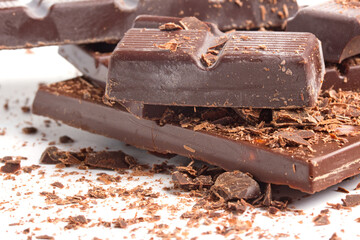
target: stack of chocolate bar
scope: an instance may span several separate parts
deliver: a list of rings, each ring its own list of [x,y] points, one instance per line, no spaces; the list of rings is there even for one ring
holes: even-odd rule
[[[14,48],[47,45],[62,45],[58,52],[83,73],[82,77],[53,84],[40,86],[33,104],[33,113],[53,118],[74,127],[113,138],[143,149],[164,154],[176,154],[207,162],[229,170],[238,170],[251,173],[256,179],[264,182],[289,186],[307,193],[318,192],[360,172],[360,94],[357,89],[357,58],[352,56],[358,54],[357,40],[360,35],[355,15],[360,12],[358,3],[331,1],[326,5],[298,9],[296,1],[290,0],[264,1],[248,1],[130,0],[42,1],[38,0],[23,6],[17,1],[0,1],[0,12],[5,20],[0,23],[0,48]],[[290,16],[287,31],[283,31]],[[348,27],[336,27],[346,23]]]

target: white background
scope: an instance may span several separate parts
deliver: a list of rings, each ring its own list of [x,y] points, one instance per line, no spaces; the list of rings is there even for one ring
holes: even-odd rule
[[[45,219],[64,218],[81,214],[92,220],[91,223],[97,223],[99,218],[109,221],[121,216],[126,219],[144,215],[143,211],[137,211],[133,209],[127,209],[129,205],[134,199],[124,200],[120,197],[109,198],[90,203],[91,208],[84,210],[67,206],[47,205],[39,193],[43,191],[55,192],[60,196],[70,196],[78,193],[85,194],[90,187],[96,186],[132,189],[138,185],[142,185],[146,188],[151,187],[153,192],[160,192],[161,196],[156,201],[162,204],[173,205],[179,209],[176,213],[171,213],[170,208],[162,210],[158,213],[163,218],[156,224],[163,223],[170,225],[164,232],[172,232],[176,226],[184,228],[178,236],[185,238],[199,237],[199,239],[212,238],[222,239],[221,235],[200,235],[206,231],[215,231],[216,222],[208,227],[204,225],[199,228],[186,228],[186,221],[178,219],[182,213],[190,209],[195,203],[195,199],[187,199],[184,204],[183,198],[174,195],[172,191],[163,190],[164,187],[171,187],[170,176],[158,174],[147,177],[136,177],[129,181],[123,175],[123,182],[104,185],[96,180],[96,174],[100,172],[117,175],[115,172],[94,170],[84,171],[73,168],[68,168],[61,172],[53,166],[42,166],[39,170],[35,170],[32,174],[22,174],[14,177],[16,181],[4,180],[5,174],[0,175],[0,239],[26,239],[28,235],[22,234],[23,229],[30,228],[30,235],[37,236],[45,234],[52,235],[57,239],[92,239],[96,237],[103,239],[120,239],[126,236],[138,239],[147,239],[156,235],[147,235],[147,229],[152,228],[154,224],[139,224],[130,226],[126,229],[110,229],[102,227],[82,228],[75,230],[64,230],[65,223],[61,221],[57,223],[50,223]],[[22,166],[38,164],[40,155],[51,141],[56,141],[58,148],[76,150],[82,147],[92,147],[96,150],[102,150],[106,148],[123,151],[134,156],[142,162],[150,164],[163,162],[163,159],[152,156],[141,150],[126,146],[121,142],[81,131],[64,125],[59,126],[52,120],[50,128],[46,128],[44,122],[45,118],[24,113],[19,109],[23,106],[31,106],[32,101],[39,83],[47,83],[64,80],[80,75],[75,69],[58,55],[56,46],[30,50],[0,51],[0,132],[5,128],[6,134],[0,137],[0,157],[7,156],[24,156],[29,159],[22,162]],[[295,200],[291,207],[304,210],[304,215],[296,215],[292,213],[282,213],[274,218],[267,217],[264,211],[257,209],[248,211],[237,218],[241,221],[250,220],[255,212],[252,229],[239,236],[243,239],[258,239],[259,234],[264,233],[268,239],[274,238],[283,232],[288,236],[279,239],[328,239],[335,232],[343,239],[360,239],[359,223],[354,220],[360,217],[360,206],[350,210],[330,210],[330,218],[331,224],[326,226],[314,226],[312,219],[322,210],[327,208],[327,202],[334,203],[340,203],[345,194],[334,191],[339,187],[335,186],[309,197],[285,187],[275,187],[282,195],[291,196]],[[353,193],[360,193],[353,190],[360,181],[359,176],[349,180],[345,181],[339,185],[349,190]],[[22,133],[21,128],[32,125],[40,130],[36,135],[26,135]],[[67,135],[75,139],[75,143],[66,145],[58,143],[58,138],[63,135]],[[50,184],[56,181],[60,181],[67,187],[63,189],[54,189]],[[180,162],[185,163],[190,161],[186,158],[175,157],[170,163]],[[2,106],[9,100],[9,111],[5,111]],[[82,182],[76,181],[82,177],[92,181]],[[65,173],[75,172],[70,176],[61,176]],[[298,1],[307,4],[315,1]],[[39,175],[38,171],[44,171],[44,175]],[[10,226],[15,223],[19,225]],[[137,228],[136,232],[131,230]]]

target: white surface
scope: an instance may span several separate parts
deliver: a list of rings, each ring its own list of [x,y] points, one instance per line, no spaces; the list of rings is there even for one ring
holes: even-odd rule
[[[98,222],[100,217],[105,221],[111,221],[119,217],[127,219],[148,215],[142,210],[129,209],[129,205],[137,199],[124,199],[117,197],[89,202],[89,208],[82,210],[68,206],[46,205],[45,200],[39,193],[43,191],[54,192],[63,197],[79,193],[85,195],[91,186],[95,186],[131,189],[139,185],[161,194],[155,201],[168,207],[156,213],[162,217],[156,224],[164,223],[170,226],[162,231],[170,233],[177,227],[184,228],[176,235],[185,239],[193,237],[200,239],[220,239],[224,237],[216,234],[216,229],[224,220],[219,220],[208,226],[202,225],[198,228],[186,227],[187,220],[180,220],[179,216],[191,208],[197,199],[184,199],[176,196],[170,191],[163,190],[164,187],[171,187],[170,176],[158,174],[147,177],[135,177],[131,180],[127,180],[125,175],[120,183],[105,185],[97,181],[97,173],[104,172],[117,176],[116,172],[94,170],[84,171],[73,168],[67,168],[60,172],[53,165],[44,166],[30,174],[23,173],[14,177],[16,181],[4,180],[5,174],[0,174],[0,239],[27,239],[27,236],[52,235],[57,239],[92,239],[96,237],[103,239],[120,239],[124,237],[139,239],[160,238],[155,235],[147,234],[154,224],[144,223],[132,225],[125,229],[118,229],[101,227],[83,228],[76,230],[64,230],[65,222],[51,223],[46,219],[65,218],[81,214],[92,220],[89,225]],[[64,125],[59,126],[52,120],[50,128],[46,128],[43,122],[46,118],[23,113],[20,108],[25,105],[30,106],[39,83],[60,81],[75,76],[79,73],[58,55],[56,46],[31,50],[32,54],[25,50],[0,51],[0,131],[6,128],[6,134],[0,137],[0,156],[24,156],[29,159],[22,162],[22,166],[38,164],[40,155],[51,141],[56,141],[59,148],[77,150],[82,147],[92,147],[96,150],[111,149],[120,149],[149,165],[164,161],[139,150],[126,146],[121,142],[81,131]],[[360,217],[360,206],[350,210],[330,210],[330,226],[314,226],[312,219],[322,210],[327,208],[327,202],[340,203],[345,194],[333,191],[339,186],[334,186],[327,190],[305,198],[299,192],[283,187],[275,188],[287,196],[295,197],[295,201],[291,206],[297,209],[304,209],[304,215],[295,215],[291,213],[281,213],[278,217],[270,218],[259,209],[249,210],[244,214],[237,217],[240,221],[252,220],[252,229],[240,235],[241,239],[258,239],[259,234],[265,233],[265,239],[273,239],[281,233],[288,235],[279,239],[328,239],[335,232],[343,239],[360,239],[359,223],[354,220]],[[355,193],[360,193],[352,190],[360,181],[358,176],[339,185]],[[40,130],[36,135],[24,135],[21,131],[22,127],[32,125]],[[58,138],[65,134],[76,140],[75,144],[63,145],[58,143]],[[49,184],[59,181],[66,185],[64,189],[55,189]],[[169,162],[188,162],[188,159],[177,157]],[[2,106],[9,100],[9,111],[5,111]],[[30,228],[30,234],[21,234],[25,228]],[[173,214],[170,210],[173,205],[178,209]],[[212,231],[214,235],[201,235],[207,231]],[[76,181],[83,177],[91,181]],[[38,175],[38,171],[44,171],[43,175]],[[20,223],[15,226],[8,226],[15,223]],[[74,173],[66,176],[62,175],[73,172]],[[229,239],[235,237],[230,234]]]

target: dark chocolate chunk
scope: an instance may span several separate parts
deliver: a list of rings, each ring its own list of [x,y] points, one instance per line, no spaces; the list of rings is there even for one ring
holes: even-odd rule
[[[330,224],[330,223],[328,215],[323,214],[319,214],[319,215],[313,218],[313,221],[316,226],[321,226]]]
[[[5,165],[0,168],[1,172],[6,173],[14,173],[19,170],[21,169],[21,165],[20,160],[9,160],[5,162]]]
[[[26,134],[36,134],[38,130],[36,129],[38,128],[32,127],[24,127],[22,130],[23,133]]]
[[[130,157],[121,151],[102,151],[100,152],[88,153],[86,156],[84,163],[90,166],[100,168],[110,169],[114,170],[121,169],[128,169],[129,165],[128,160],[124,159]]]
[[[64,144],[68,143],[72,143],[75,141],[73,139],[68,136],[64,135],[65,136],[61,136],[59,139],[60,143],[64,143]]]
[[[125,35],[114,51],[111,60],[105,97],[111,101],[124,102],[139,102],[144,104],[190,106],[221,107],[287,108],[313,106],[316,102],[324,75],[324,65],[319,42],[314,35],[307,33],[259,32],[233,32],[226,35],[219,35],[213,32],[204,30],[182,30],[166,32],[158,29],[148,29],[132,28]],[[262,45],[266,45],[267,49],[258,49]],[[219,47],[218,53],[213,51]]]
[[[322,89],[326,90],[329,89],[339,90],[340,89],[347,91],[347,90],[360,91],[360,60],[359,56],[354,56],[356,57],[349,58],[345,60],[340,64],[329,64],[326,68],[326,72]]]
[[[223,199],[226,201],[232,200],[249,199],[257,198],[260,194],[260,188],[257,182],[248,175],[237,171],[234,172],[227,172],[223,173],[216,179],[215,184],[211,187],[211,191],[218,197]]]
[[[319,5],[314,5],[309,7],[301,8],[295,16],[295,17],[289,20],[287,26],[287,31],[306,32],[310,32],[316,35],[322,43],[324,58],[327,62],[339,63],[349,57],[354,56],[360,53],[360,24],[358,20],[359,10],[359,6],[357,1],[339,1],[331,0]]]
[[[230,171],[235,170],[240,170],[244,172],[250,172],[257,180],[280,185],[286,185],[304,192],[311,193],[320,191],[338,183],[347,178],[358,174],[358,170],[360,166],[359,135],[349,136],[344,137],[344,142],[339,146],[338,140],[321,141],[311,144],[311,151],[300,147],[278,148],[272,148],[266,145],[262,137],[261,141],[253,138],[250,142],[243,139],[235,139],[229,136],[230,131],[243,132],[241,126],[237,128],[231,128],[226,132],[213,132],[209,130],[196,131],[184,122],[170,122],[163,126],[159,126],[156,122],[137,118],[125,111],[118,103],[111,107],[102,103],[103,90],[90,86],[79,79],[74,79],[63,82],[40,87],[38,91],[32,108],[34,113],[52,118],[77,128],[114,138],[136,147],[152,151],[173,153],[204,161]],[[298,114],[294,121],[311,122],[310,115],[298,118]],[[317,124],[320,119],[312,123],[312,128],[326,131]],[[346,101],[354,100],[355,105],[357,97],[350,93],[351,98]],[[324,105],[323,110],[334,109],[330,106]],[[347,122],[346,117],[340,120]],[[316,132],[318,137],[324,136]],[[74,117],[81,114],[82,118]],[[84,92],[88,92],[85,98]],[[300,125],[302,129],[305,125]],[[343,114],[334,114],[339,116]]]
[[[350,195],[347,195],[345,199],[342,199],[343,203],[345,207],[352,207],[356,206],[360,204],[360,194],[354,194]]]

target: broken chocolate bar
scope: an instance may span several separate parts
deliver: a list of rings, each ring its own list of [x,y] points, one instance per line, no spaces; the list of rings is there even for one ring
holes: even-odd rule
[[[324,65],[319,40],[311,33],[257,32],[234,32],[224,35],[208,30],[188,30],[162,31],[158,29],[146,29],[132,28],[125,35],[114,51],[110,62],[107,86],[105,95],[109,100],[121,102],[125,101],[156,105],[199,106],[208,107],[242,107],[265,108],[295,108],[313,106],[316,102],[324,75]]]
[[[265,182],[288,186],[309,193],[315,193],[340,182],[345,179],[359,173],[360,161],[360,135],[346,135],[338,138],[334,133],[323,137],[319,132],[317,136],[321,140],[308,147],[299,145],[295,147],[287,146],[285,141],[285,148],[273,148],[264,144],[265,138],[254,139],[250,141],[242,140],[229,136],[231,132],[245,133],[241,129],[250,131],[254,134],[260,134],[254,129],[249,127],[229,128],[228,132],[213,132],[200,128],[187,128],[185,121],[180,124],[170,123],[160,127],[156,122],[137,118],[130,114],[120,105],[116,104],[111,107],[102,103],[102,98],[104,93],[102,89],[91,86],[78,79],[67,81],[40,87],[33,104],[33,110],[35,114],[46,116],[63,122],[71,126],[120,140],[126,143],[144,149],[164,153],[174,153],[207,162],[229,170],[238,170],[251,173],[255,179]],[[302,128],[313,125],[317,120],[299,113],[287,113],[277,114],[274,124],[279,124],[287,118],[292,120],[297,124],[302,123]],[[305,135],[301,134],[304,138],[308,138],[310,134]],[[314,126],[318,129],[322,132],[322,128]],[[279,143],[283,144],[281,138]],[[318,121],[323,121],[318,117]],[[342,107],[337,105],[336,108]]]
[[[147,14],[177,16],[190,16],[197,15],[203,20],[210,21],[217,24],[223,29],[238,28],[281,27],[289,16],[293,15],[297,10],[297,3],[291,0],[279,0],[275,3],[262,3],[250,1],[240,5],[233,2],[210,2],[206,0],[189,1],[185,0],[129,0],[125,1],[119,0],[68,0],[64,1],[58,0],[33,0],[29,2],[25,2],[18,0],[2,0],[0,4],[0,49],[9,49],[50,45],[77,43],[89,43],[107,41],[118,41],[131,26],[133,21],[138,15]],[[270,8],[275,11],[265,11]]]
[[[326,68],[326,72],[322,88],[325,89],[332,89],[336,90],[341,89],[347,91],[347,90],[360,91],[360,60],[359,56],[355,56],[345,60],[340,64],[329,64]]]
[[[324,58],[326,62],[339,63],[349,57],[354,56],[360,53],[360,24],[358,20],[359,12],[359,1],[339,1],[331,0],[322,4],[303,8],[288,22],[286,30],[293,32],[310,32],[316,35],[322,43]]]

